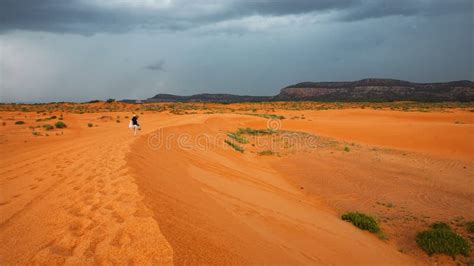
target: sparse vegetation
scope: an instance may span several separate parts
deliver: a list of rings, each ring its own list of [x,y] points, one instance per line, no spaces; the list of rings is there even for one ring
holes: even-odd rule
[[[467,229],[470,233],[474,233],[474,221],[470,221],[466,223]]]
[[[66,128],[67,126],[64,122],[60,121],[59,121],[55,123],[55,127],[58,128]]]
[[[2,122],[2,125],[5,126],[6,126],[6,122]]]
[[[450,227],[446,223],[438,222],[431,225],[430,229],[417,233],[416,237],[416,241],[420,248],[424,250],[430,256],[436,253],[441,253],[446,254],[452,256],[460,255],[469,256],[469,245],[467,241],[461,236],[452,231]]]
[[[235,134],[240,135],[244,134],[253,135],[270,135],[276,133],[276,131],[271,129],[261,129],[243,128],[239,128]]]
[[[93,127],[93,124],[91,123],[86,124],[89,126],[87,127]]]
[[[451,230],[451,227],[447,224],[443,222],[436,222],[430,225],[431,230],[432,229],[437,230]]]
[[[48,131],[54,129],[54,126],[53,126],[49,124],[44,124],[42,127],[46,130]]]
[[[349,152],[350,150],[351,149],[347,146],[345,146],[344,149],[345,152]]]
[[[246,113],[246,115],[249,115],[256,116],[268,119],[281,119],[279,120],[285,119],[285,117],[281,115],[271,114],[258,114],[250,113]]]
[[[106,100],[106,103],[111,103],[115,102],[115,99],[109,98],[110,99]]]
[[[17,125],[21,125],[26,123],[23,121],[16,121],[15,124]]]
[[[229,133],[227,136],[232,139],[233,139],[239,143],[244,144],[248,143],[248,140],[244,137],[240,135],[242,134],[236,133]]]
[[[242,153],[244,152],[244,148],[233,142],[228,140],[225,140],[225,143],[232,147],[235,150]]]
[[[265,151],[261,151],[257,153],[258,155],[263,156],[268,156],[276,154],[272,151],[270,150],[263,150]]]
[[[357,227],[363,230],[366,230],[373,233],[377,233],[381,231],[378,224],[374,217],[358,212],[350,212],[342,215],[342,220],[350,222]]]

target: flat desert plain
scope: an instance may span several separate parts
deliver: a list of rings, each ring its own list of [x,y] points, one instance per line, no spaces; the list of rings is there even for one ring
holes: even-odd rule
[[[255,104],[255,109],[246,111],[249,104],[232,104],[215,111],[199,109],[191,112],[134,110],[134,105],[111,112],[75,112],[52,109],[45,111],[6,110],[1,112],[0,141],[0,264],[206,264],[363,265],[411,265],[472,263],[472,256],[427,255],[415,242],[417,232],[427,229],[432,222],[443,221],[472,245],[474,236],[464,225],[474,219],[474,113],[471,108],[438,109],[421,112],[371,108],[353,106],[327,110],[301,109],[272,109]],[[377,218],[382,232],[376,234],[364,231],[341,219],[341,214],[358,211]],[[142,128],[135,137],[128,125],[132,113],[138,114]],[[51,128],[54,124],[63,121],[67,128]]]

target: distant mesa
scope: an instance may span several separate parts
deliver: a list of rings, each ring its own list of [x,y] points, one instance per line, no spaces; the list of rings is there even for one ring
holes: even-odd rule
[[[169,94],[158,94],[153,97],[144,100],[144,102],[213,102],[224,103],[247,102],[256,102],[271,101],[273,97],[269,96],[245,96],[229,94],[199,94],[188,96],[180,96]]]
[[[414,83],[406,81],[389,79],[364,79],[359,81],[349,82],[305,82],[292,85],[282,89],[278,95],[274,97],[274,100],[288,101],[303,100],[334,101],[425,101],[429,102],[436,101],[474,101],[474,82],[466,80],[441,83]]]
[[[439,83],[415,83],[401,80],[387,79],[363,79],[363,80],[347,82],[304,82],[288,86],[280,90],[280,94],[273,96],[245,96],[229,94],[199,94],[188,96],[180,96],[169,94],[159,94],[140,102],[208,102],[225,103],[248,102],[279,101],[347,101],[349,102],[376,101],[384,102],[389,101],[411,101],[430,102],[453,101],[467,102],[474,101],[474,82],[467,80]],[[127,102],[136,102],[136,100],[124,100]]]

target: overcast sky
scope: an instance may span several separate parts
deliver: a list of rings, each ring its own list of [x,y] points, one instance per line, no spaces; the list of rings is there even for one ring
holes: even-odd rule
[[[302,81],[330,81],[355,80],[371,77],[400,79],[418,82],[435,82],[465,79],[474,80],[473,61],[474,18],[473,0],[200,0],[0,0],[0,102],[84,101],[95,99],[147,98],[159,93],[186,95],[205,92],[256,95],[276,95],[282,87]]]

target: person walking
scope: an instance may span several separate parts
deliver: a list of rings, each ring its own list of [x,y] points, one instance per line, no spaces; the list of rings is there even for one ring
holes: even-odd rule
[[[137,132],[137,130],[140,130],[140,126],[138,122],[138,117],[137,115],[133,115],[130,121],[129,128],[132,128],[134,131],[134,136],[136,136]]]

